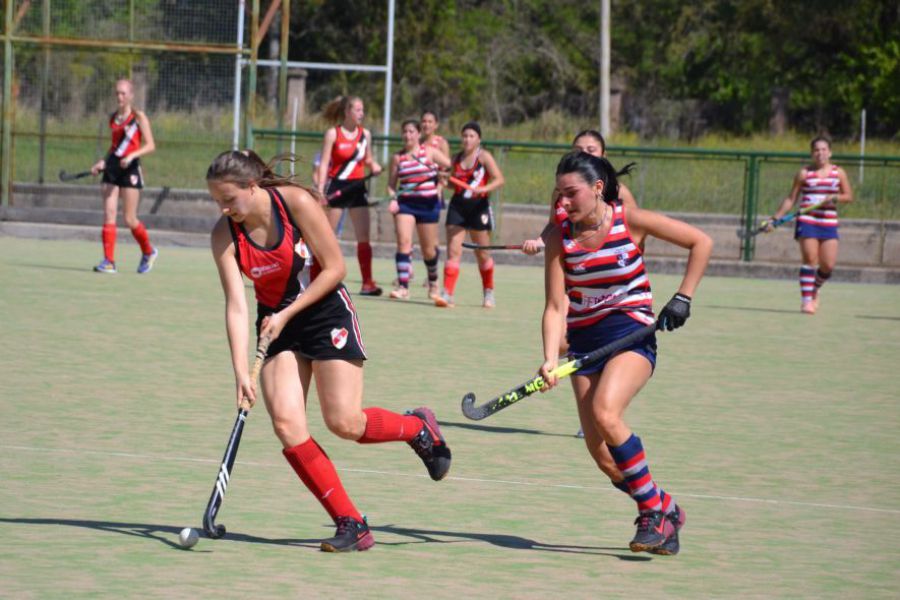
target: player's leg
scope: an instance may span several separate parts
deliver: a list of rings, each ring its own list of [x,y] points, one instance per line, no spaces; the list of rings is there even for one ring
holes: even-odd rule
[[[444,268],[444,278],[443,289],[440,297],[435,300],[436,306],[443,307],[453,306],[454,302],[453,298],[460,271],[460,263],[463,249],[462,245],[465,235],[465,229],[457,225],[448,224],[446,228],[447,242],[447,257]],[[451,217],[448,211],[448,219]]]
[[[395,261],[397,277],[397,287],[389,294],[392,299],[409,299],[409,285],[412,249],[412,238],[416,223],[414,215],[401,213],[394,216],[396,237],[396,246]]]
[[[363,444],[403,441],[408,443],[423,461],[432,479],[437,480],[444,478],[450,469],[451,455],[432,411],[424,406],[404,415],[377,407],[362,408],[363,384],[363,374],[362,361],[328,360],[313,361],[313,369],[324,420],[330,431],[342,438],[353,440]]]
[[[438,226],[438,222],[421,222],[417,224],[417,229],[423,260],[427,271],[428,293],[429,298],[433,300],[439,296],[438,281],[439,239]]]
[[[293,352],[285,351],[277,354],[266,362],[261,373],[261,383],[266,406],[271,418],[274,431],[282,443],[284,456],[304,484],[322,505],[339,528],[341,543],[335,542],[327,548],[324,544],[335,539],[323,541],[323,549],[340,550],[364,550],[371,546],[374,542],[362,516],[348,496],[333,464],[325,452],[309,434],[305,412],[306,400],[312,371],[310,361],[300,358]],[[355,527],[356,523],[363,524],[361,528]],[[360,528],[360,535],[355,535]]]
[[[486,308],[495,308],[494,287],[494,262],[489,250],[474,250],[483,286],[483,306]],[[468,231],[473,243],[485,246],[490,244],[490,230],[470,229]]]
[[[158,251],[151,243],[146,227],[138,218],[138,210],[140,199],[140,189],[135,187],[123,187],[119,189],[122,202],[124,219],[134,238],[140,246],[142,257],[136,272],[143,274],[151,270],[158,255]]]
[[[836,264],[839,246],[839,241],[837,238],[829,239],[819,240],[819,261],[815,276],[814,305],[818,309],[819,292],[820,288],[830,279]]]
[[[101,234],[104,258],[99,264],[94,267],[94,271],[102,273],[113,274],[117,272],[115,264],[116,226],[116,222],[118,207],[119,187],[110,183],[103,183],[101,187],[104,206],[104,221]]]
[[[354,206],[348,209],[357,242],[357,257],[363,282],[360,295],[381,295],[381,289],[377,287],[372,275],[372,250],[370,242],[370,213],[366,202],[367,196],[362,195],[362,206]]]
[[[676,524],[680,511],[676,512],[676,505],[671,496],[662,491],[652,478],[641,440],[632,432],[623,419],[624,413],[633,398],[649,379],[652,373],[652,364],[645,355],[634,351],[627,351],[614,356],[608,361],[600,374],[587,377],[598,379],[595,387],[583,380],[572,384],[582,386],[582,390],[575,389],[581,402],[589,402],[595,428],[607,445],[619,471],[623,474],[631,496],[636,502],[640,513],[636,521],[637,531],[629,546],[634,551],[655,550],[677,535]]]
[[[808,237],[801,237],[799,240],[802,260],[802,264],[800,268],[799,277],[801,296],[801,311],[807,314],[814,314],[816,309],[815,306],[815,281],[816,273],[819,263],[819,240]]]

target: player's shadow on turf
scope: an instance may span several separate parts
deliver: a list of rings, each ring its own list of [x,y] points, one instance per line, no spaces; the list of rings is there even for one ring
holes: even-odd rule
[[[390,546],[423,543],[459,543],[468,540],[484,542],[503,548],[521,550],[609,556],[620,560],[631,561],[650,561],[651,557],[633,554],[624,548],[618,547],[604,547],[552,544],[546,544],[518,536],[499,534],[488,534],[404,528],[391,525],[384,526],[371,526],[371,531],[389,533],[412,538],[417,541],[407,542],[389,542],[377,541],[378,545]],[[449,540],[437,538],[458,538]]]
[[[886,316],[864,315],[855,315],[856,318],[864,319],[877,320],[889,320],[900,321],[900,317]]]
[[[498,433],[507,433],[518,434],[537,435],[558,437],[575,438],[573,434],[552,433],[531,429],[508,427],[503,427],[457,422],[450,422],[439,420],[440,427],[454,427],[471,430]]]
[[[55,270],[71,271],[74,272],[89,273],[93,275],[93,271],[91,267],[74,267],[51,264],[21,263],[17,263],[16,266],[28,268],[46,270],[46,269]]]
[[[177,540],[181,527],[167,525],[69,519],[39,518],[0,518],[0,523],[61,526],[77,527],[151,539],[177,550],[183,550]],[[226,539],[233,541],[279,545],[312,547],[318,550],[321,539],[272,539],[234,532],[227,532]],[[193,551],[208,551],[201,546],[195,547]],[[201,538],[208,539],[205,535],[201,531]]]
[[[707,305],[704,305],[704,308],[708,308],[741,311],[746,311],[765,312],[789,314],[796,314],[800,312],[796,310],[779,309],[755,307],[737,306]]]

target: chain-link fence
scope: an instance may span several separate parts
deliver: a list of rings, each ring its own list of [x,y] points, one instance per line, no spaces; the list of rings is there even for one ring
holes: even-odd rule
[[[13,51],[3,64],[12,68],[11,103],[3,121],[11,130],[11,147],[4,155],[9,157],[13,182],[53,182],[60,170],[83,171],[106,153],[110,143],[108,118],[116,108],[115,80],[128,77],[134,84],[134,106],[147,113],[158,151],[142,160],[148,185],[197,188],[203,186],[203,175],[212,155],[231,146],[233,121],[235,61],[242,51],[236,44],[239,3],[213,0],[17,0],[6,7],[10,26],[4,28],[5,48]]]

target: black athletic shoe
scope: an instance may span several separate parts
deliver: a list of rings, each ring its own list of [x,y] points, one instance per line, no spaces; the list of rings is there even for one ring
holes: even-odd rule
[[[685,511],[676,504],[672,513],[665,515],[671,521],[675,530],[666,540],[663,544],[655,548],[649,549],[648,552],[661,555],[676,555],[680,551],[679,532],[686,520]]]
[[[664,515],[661,511],[648,511],[639,514],[635,521],[637,528],[636,533],[630,544],[630,548],[633,552],[650,551],[664,544],[666,540],[676,532],[675,527],[671,520]]]
[[[431,478],[436,481],[443,479],[449,471],[451,463],[451,452],[440,432],[440,428],[432,411],[424,406],[406,413],[419,417],[423,422],[424,426],[420,432],[408,443],[424,463]]]
[[[327,552],[339,552],[362,551],[369,549],[374,545],[374,538],[364,518],[362,523],[347,515],[336,519],[337,530],[334,537],[323,540],[320,546],[321,550]]]
[[[381,296],[383,292],[382,288],[378,287],[374,282],[370,282],[362,285],[360,290],[359,295],[364,296]]]

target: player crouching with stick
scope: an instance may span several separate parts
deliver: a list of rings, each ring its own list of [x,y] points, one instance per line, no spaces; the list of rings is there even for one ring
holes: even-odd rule
[[[703,232],[687,224],[635,206],[626,212],[620,198],[616,172],[608,161],[579,151],[565,155],[556,168],[556,190],[569,218],[551,230],[545,252],[545,285],[546,301],[542,322],[544,362],[539,369],[548,390],[559,382],[551,373],[556,368],[563,331],[562,318],[567,295],[569,304],[565,327],[571,353],[578,357],[654,322],[651,289],[639,247],[649,234],[690,250],[686,271],[678,292],[661,311],[657,328],[671,330],[683,325],[689,315],[691,297],[705,270],[712,250],[712,240]],[[656,361],[656,339],[652,334],[607,359],[585,366],[571,377],[587,450],[616,487],[631,496],[638,504],[637,532],[630,544],[631,550],[671,555],[679,551],[678,533],[685,520],[685,512],[651,477],[641,441],[622,420],[629,403],[651,377]]]
[[[321,541],[323,551],[336,552],[368,549],[375,543],[367,524],[347,494],[332,462],[308,431],[305,409],[311,378],[315,380],[325,424],[337,436],[362,443],[406,441],[425,464],[432,479],[441,480],[450,469],[451,455],[431,410],[422,407],[403,415],[379,408],[362,408],[364,347],[356,311],[342,280],[347,270],[336,238],[314,192],[274,173],[271,162],[267,166],[254,152],[226,152],[217,156],[207,171],[207,186],[223,215],[213,229],[211,245],[225,295],[227,331],[235,377],[238,406],[252,406],[256,398],[247,368],[248,310],[241,273],[253,281],[258,305],[256,322],[257,338],[268,336],[272,341],[260,376],[263,396],[285,458],[335,522],[337,531],[334,537]],[[321,270],[310,280],[312,256]]]

